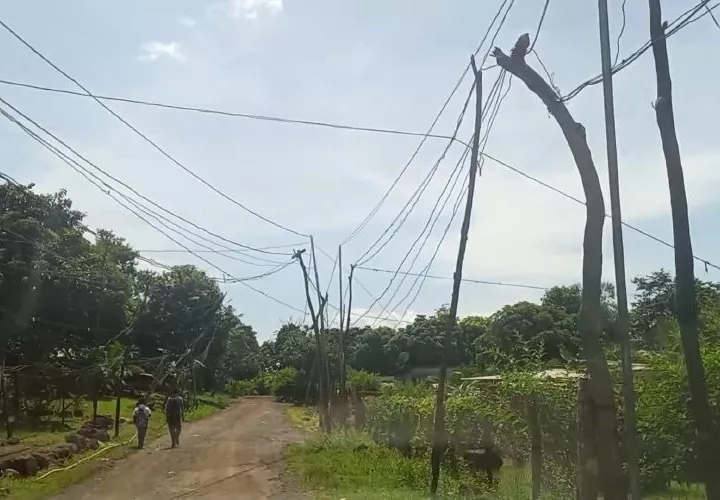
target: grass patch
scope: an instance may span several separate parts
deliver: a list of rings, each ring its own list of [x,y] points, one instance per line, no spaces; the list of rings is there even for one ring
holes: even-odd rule
[[[395,450],[375,444],[367,436],[352,432],[320,437],[301,445],[291,445],[288,450],[289,467],[305,490],[317,499],[333,499],[344,498],[348,500],[373,499],[385,500],[404,499],[426,499],[428,494],[428,459],[407,458]],[[481,480],[462,468],[454,478],[444,474],[441,480],[440,491],[444,498],[529,498],[529,493],[524,496],[508,497],[487,490]]]
[[[135,448],[137,442],[133,439],[136,431],[130,420],[137,399],[123,398],[121,402],[121,418],[125,418],[127,423],[121,424],[118,438],[111,441],[106,447],[118,442],[122,445],[110,449],[68,470],[56,472],[43,479],[32,478],[0,479],[0,492],[4,488],[10,491],[10,498],[21,500],[39,500],[59,492],[71,485],[81,481],[91,475],[97,468],[99,463],[105,463],[122,458]],[[199,406],[187,412],[184,419],[188,422],[202,419],[227,406],[229,402],[227,396],[215,394],[214,396],[204,395],[198,398]],[[23,438],[23,444],[46,445],[64,441],[64,437],[72,430],[79,428],[90,417],[78,418],[66,419],[66,421],[75,423],[72,428],[58,432],[43,432],[27,433]],[[161,411],[156,410],[150,420],[146,441],[150,442],[166,433],[166,426],[164,416]],[[115,407],[115,400],[98,401],[98,413],[114,417]],[[101,450],[86,450],[70,458],[61,467],[68,467]],[[91,403],[87,403],[86,414],[91,416]],[[39,473],[40,476],[48,471],[44,470]],[[109,432],[112,436],[113,429]]]
[[[366,434],[350,433],[318,437],[303,444],[291,445],[288,449],[289,468],[302,488],[314,499],[325,500],[360,500],[371,499],[384,500],[427,499],[429,490],[429,457],[409,458],[392,449],[376,444]],[[531,475],[529,469],[506,465],[501,469],[499,487],[491,491],[481,478],[462,467],[455,474],[443,467],[439,490],[440,498],[471,498],[475,499],[524,500],[531,497]],[[677,486],[665,494],[646,497],[653,500],[670,499],[699,500],[706,497],[698,487],[681,488]],[[541,497],[545,500],[564,498],[555,492],[549,492]]]
[[[308,432],[314,432],[319,430],[319,415],[313,408],[301,406],[292,406],[287,408],[286,413],[288,418],[293,426],[301,430]]]

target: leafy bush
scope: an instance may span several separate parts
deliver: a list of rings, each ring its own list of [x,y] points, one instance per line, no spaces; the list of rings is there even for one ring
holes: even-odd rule
[[[232,380],[228,382],[225,387],[225,392],[233,397],[238,397],[252,395],[256,395],[256,386],[254,378],[253,380]]]
[[[381,386],[381,382],[379,378],[376,374],[367,371],[350,369],[347,376],[347,382],[348,388],[358,392],[376,392],[380,390]]]
[[[450,443],[456,451],[479,445],[490,423],[497,446],[517,464],[527,463],[530,456],[530,440],[526,417],[526,405],[533,400],[537,406],[542,435],[543,457],[543,489],[561,498],[574,495],[577,472],[578,425],[577,418],[577,382],[572,380],[540,380],[530,374],[506,373],[500,382],[450,388],[446,401],[446,422]],[[640,450],[641,483],[644,493],[666,491],[673,482],[684,483],[699,481],[696,451],[699,445],[692,422],[686,373],[681,354],[670,351],[659,354],[648,355],[645,362],[650,369],[635,376],[637,431]],[[407,454],[426,454],[431,443],[435,394],[431,388],[399,384],[378,396],[367,398],[367,424],[374,440],[392,446]],[[708,389],[716,420],[720,422],[720,348],[705,348],[703,352]],[[621,387],[619,373],[615,372],[616,405],[622,421]],[[620,428],[617,436],[623,436]]]
[[[307,384],[302,372],[294,368],[290,367],[274,372],[265,372],[249,380],[231,380],[226,384],[225,391],[233,397],[237,397],[253,395],[275,395],[280,401],[291,402],[302,402],[306,394]]]

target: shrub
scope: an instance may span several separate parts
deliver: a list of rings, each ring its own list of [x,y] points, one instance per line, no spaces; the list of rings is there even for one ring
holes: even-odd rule
[[[449,389],[446,404],[447,433],[451,444],[456,452],[481,443],[486,421],[492,425],[495,442],[505,454],[519,464],[527,462],[530,456],[529,431],[525,417],[526,404],[533,398],[537,406],[542,435],[543,457],[543,489],[560,498],[570,497],[574,494],[577,475],[577,399],[578,383],[573,380],[540,380],[530,374],[505,373],[501,382]],[[641,485],[645,494],[667,490],[673,482],[686,483],[699,481],[696,452],[698,444],[691,414],[686,373],[681,354],[671,351],[647,356],[648,370],[635,375],[637,430],[640,452]],[[368,428],[374,440],[394,447],[408,454],[424,454],[428,451],[432,436],[435,394],[431,388],[399,384],[366,401]],[[720,422],[720,348],[703,349],[707,382],[716,422]],[[619,373],[615,372],[616,406],[622,427],[622,397]],[[618,429],[618,437],[622,437],[622,429]]]
[[[226,393],[233,397],[238,397],[252,395],[256,395],[256,385],[254,380],[232,380],[226,383],[225,390]]]
[[[347,384],[348,388],[358,392],[376,392],[380,390],[381,386],[381,382],[379,378],[376,374],[367,371],[350,369],[347,375]]]

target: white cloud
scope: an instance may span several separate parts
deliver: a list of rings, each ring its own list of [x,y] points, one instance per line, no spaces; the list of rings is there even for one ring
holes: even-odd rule
[[[193,18],[188,16],[181,16],[178,20],[178,21],[181,25],[186,27],[189,28],[193,28],[197,25],[197,21]]]
[[[178,62],[183,63],[187,60],[186,55],[181,50],[179,42],[174,42],[164,43],[157,41],[152,41],[150,42],[146,42],[141,45],[140,52],[138,59],[142,61],[155,61],[161,58],[166,57],[173,59]]]
[[[241,17],[250,20],[256,19],[261,14],[275,15],[282,11],[283,7],[283,0],[230,0],[229,5],[229,11],[231,16],[235,18],[239,18]]]

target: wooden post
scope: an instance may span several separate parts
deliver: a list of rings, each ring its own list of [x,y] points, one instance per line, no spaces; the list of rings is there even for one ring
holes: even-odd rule
[[[310,294],[308,272],[302,257],[305,250],[294,251],[293,259],[298,260],[302,270],[307,304],[311,315],[312,325],[316,342],[316,353],[319,393],[320,421],[323,429],[326,433],[330,433],[330,419],[328,402],[327,397],[327,387],[325,384],[325,379],[322,375],[322,365],[323,353],[322,342],[319,323],[319,318],[322,314],[322,309],[316,314],[315,309]]]
[[[598,473],[596,442],[596,435],[593,412],[591,406],[591,398],[589,394],[587,380],[583,379],[579,382],[577,398],[577,423],[578,427],[577,454],[577,482],[578,500],[597,500],[598,494],[597,471]]]
[[[468,190],[454,277],[452,294],[447,327],[444,338],[436,400],[431,461],[431,481],[430,490],[432,498],[436,496],[439,480],[442,457],[447,446],[447,438],[445,426],[445,388],[447,376],[448,351],[451,344],[451,338],[455,331],[457,320],[457,312],[464,259],[470,224],[478,162],[480,129],[482,118],[482,72],[477,69],[474,59],[471,55],[471,64],[475,79],[476,109],[474,132],[472,146],[470,170],[468,176]]]
[[[605,500],[626,500],[624,475],[619,449],[613,387],[604,351],[600,341],[602,258],[602,241],[605,212],[603,196],[598,176],[587,141],[584,127],[574,119],[556,91],[533,69],[525,61],[526,51],[529,45],[529,34],[524,34],[518,40],[509,57],[496,47],[493,53],[498,65],[523,81],[527,87],[541,99],[560,127],[573,156],[581,179],[586,200],[586,221],[583,246],[582,283],[581,307],[578,321],[579,330],[588,367],[594,407],[598,410],[597,428],[599,444],[600,469],[603,479],[603,491]]]
[[[535,394],[530,395],[526,404],[526,418],[530,432],[531,442],[531,463],[532,485],[532,499],[537,500],[541,497],[542,485],[542,462],[543,458],[542,445],[542,437],[538,409],[537,398]]]
[[[629,317],[625,267],[622,218],[619,185],[619,174],[615,122],[608,14],[608,0],[598,0],[604,99],[606,139],[611,207],[611,215],[617,307],[617,331],[621,349],[622,389],[624,405],[624,446],[626,456],[631,499],[640,500],[639,475],[639,457],[632,364],[631,345],[629,331]]]
[[[310,240],[311,250],[318,302],[319,330],[319,337],[321,349],[320,365],[321,369],[318,376],[325,378],[324,383],[326,391],[326,401],[328,405],[327,409],[329,420],[328,425],[331,425],[331,403],[333,399],[332,391],[332,385],[330,377],[329,362],[327,356],[327,352],[326,341],[327,333],[325,321],[325,311],[327,303],[327,297],[323,297],[322,295],[314,243],[314,239],[311,235]]]
[[[676,276],[676,317],[679,325],[690,391],[691,411],[697,430],[701,472],[704,479],[707,499],[720,500],[720,461],[718,440],[709,403],[704,367],[698,338],[699,326],[698,310],[695,286],[694,263],[683,169],[675,127],[672,97],[672,88],[665,34],[665,25],[662,21],[660,0],[649,0],[650,20],[650,30],[657,80],[657,99],[654,105],[666,163],[671,205]]]
[[[338,245],[338,273],[339,295],[339,362],[340,366],[339,383],[339,394],[341,417],[340,421],[343,428],[347,428],[348,410],[347,382],[346,347],[346,333],[344,329],[344,305],[343,303],[342,246]]]

